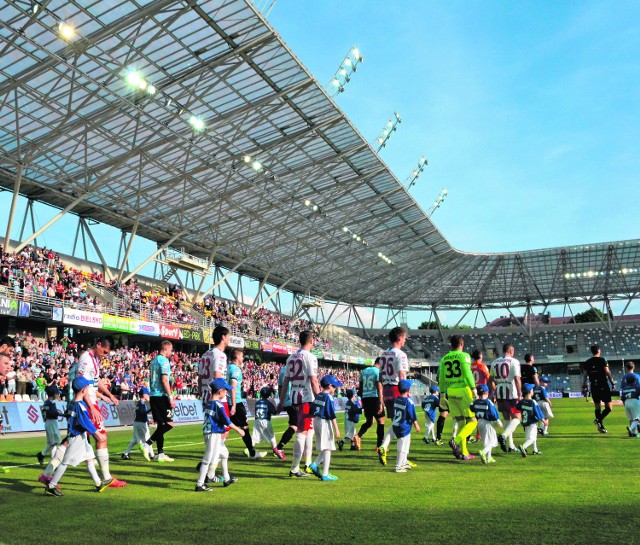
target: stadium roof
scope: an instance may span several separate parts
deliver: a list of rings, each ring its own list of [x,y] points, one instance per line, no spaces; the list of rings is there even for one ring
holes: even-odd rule
[[[635,296],[640,287],[640,240],[503,254],[473,254],[455,251],[367,142],[263,18],[244,0],[122,0],[118,1],[6,0],[0,8],[0,185],[34,199],[116,227],[193,254],[233,270],[294,291],[367,306],[463,307],[467,305],[538,302]]]

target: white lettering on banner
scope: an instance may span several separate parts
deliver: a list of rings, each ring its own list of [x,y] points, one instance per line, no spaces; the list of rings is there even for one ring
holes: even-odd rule
[[[547,392],[547,397],[550,398],[561,398],[563,397],[562,393],[556,392]]]
[[[101,329],[103,324],[103,315],[100,313],[89,312],[76,309],[71,309],[64,307],[63,323],[71,325]]]
[[[583,392],[569,392],[569,397],[572,398],[581,398],[585,396],[581,393]]]
[[[548,362],[551,363],[560,363],[564,361],[564,355],[548,355],[547,358]]]
[[[229,341],[228,346],[234,348],[244,348],[245,346],[245,342],[243,338],[235,336],[231,336]]]

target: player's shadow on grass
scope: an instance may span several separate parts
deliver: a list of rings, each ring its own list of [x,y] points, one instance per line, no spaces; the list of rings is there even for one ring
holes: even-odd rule
[[[45,488],[34,479],[34,483],[15,480],[10,479],[4,478],[0,480],[0,486],[9,490],[20,493],[26,493],[31,494],[34,489],[40,489],[41,491]]]

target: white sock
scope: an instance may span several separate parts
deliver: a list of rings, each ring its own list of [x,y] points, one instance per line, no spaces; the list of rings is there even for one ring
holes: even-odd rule
[[[207,476],[210,480],[214,478],[218,466],[219,460],[217,462],[208,464],[208,469]],[[203,481],[204,483],[204,478]]]
[[[277,447],[277,442],[274,436],[271,441],[272,445],[272,449],[276,449]]]
[[[306,436],[302,433],[296,433],[293,447],[292,460],[292,466],[291,471],[295,473],[300,471],[300,463],[304,449],[306,440]]]
[[[308,467],[312,461],[313,449],[314,431],[310,429],[307,433],[305,443],[305,452],[306,456],[305,459],[305,463]]]
[[[47,444],[40,453],[44,456],[50,451],[54,448],[54,446]]]
[[[323,451],[324,452],[323,469],[323,476],[325,476],[329,475],[329,471],[331,455],[331,451],[328,449]]]
[[[103,480],[108,480],[112,478],[109,469],[109,456],[107,448],[104,448],[96,450],[96,457],[101,470],[103,476]]]
[[[136,444],[136,440],[134,439],[132,439],[129,444],[124,453],[125,455],[129,455],[131,451],[135,445]]]
[[[513,418],[515,419],[510,420],[506,427],[505,427],[503,435],[507,438],[508,442],[509,448],[515,448],[513,437],[513,433],[517,428],[520,423],[519,419]]]
[[[318,467],[322,467],[324,460],[325,451],[320,451],[320,452],[317,457],[315,463]]]
[[[52,488],[56,486],[57,485],[64,474],[67,468],[67,464],[59,464],[51,481],[50,482],[49,487]]]
[[[44,472],[44,476],[53,477],[54,473],[61,463],[64,457],[65,452],[67,447],[64,445],[60,445],[56,451],[55,455],[53,455],[49,463]]]
[[[208,475],[207,475],[210,465],[209,463],[201,463],[198,480],[197,481],[197,485],[200,486],[204,485],[204,481]]]
[[[454,421],[452,436],[454,439],[457,435],[458,431],[458,422],[456,421]]]
[[[393,431],[393,427],[391,426],[387,431],[384,436],[383,441],[381,447],[383,447],[386,451],[389,447],[389,445],[392,438],[395,438],[395,434]]]
[[[220,460],[222,468],[222,473],[223,477],[227,482],[230,478],[230,475],[228,469],[228,457],[225,456],[224,459],[222,456]]]
[[[87,461],[87,466],[89,473],[91,476],[96,486],[100,486],[101,482],[95,466],[95,459],[94,459]]]

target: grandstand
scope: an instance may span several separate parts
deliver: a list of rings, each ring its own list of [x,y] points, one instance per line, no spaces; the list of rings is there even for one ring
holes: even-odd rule
[[[93,245],[100,259],[98,277],[88,280],[86,296],[120,317],[191,328],[206,328],[211,322],[206,299],[224,284],[233,292],[232,308],[245,306],[241,281],[252,278],[261,284],[250,311],[263,313],[269,303],[284,319],[313,321],[331,340],[341,361],[364,364],[376,351],[375,346],[352,335],[353,331],[331,329],[338,317],[317,308],[314,320],[305,301],[311,299],[349,308],[349,318],[370,336],[376,315],[387,311],[386,329],[406,310],[460,309],[464,312],[494,308],[524,308],[530,317],[533,308],[576,303],[602,304],[609,311],[611,301],[633,299],[640,290],[640,239],[508,253],[470,253],[454,249],[364,138],[263,17],[244,0],[190,2],[161,0],[140,5],[130,0],[86,5],[67,1],[63,15],[58,2],[33,4],[10,1],[0,6],[2,56],[0,72],[0,186],[14,195],[7,217],[5,249],[21,252],[66,214],[78,217],[78,232]],[[494,354],[502,339],[512,339],[521,353],[527,347],[544,356],[581,357],[589,343],[600,339],[606,350],[630,357],[638,345],[635,325],[627,324],[613,335],[592,327],[567,325],[530,334],[518,330],[466,333],[470,344]],[[100,247],[114,242],[95,239],[91,222],[100,222],[122,231],[121,251],[116,263],[108,263]],[[416,358],[442,354],[442,338],[421,331],[409,348]],[[35,201],[55,207],[60,211],[42,226],[26,233],[27,214]],[[180,287],[171,294],[157,291],[158,278],[146,283],[139,273],[153,261],[161,264],[164,291],[172,274]],[[128,266],[130,252],[139,238],[152,241],[157,249]],[[236,333],[267,342],[280,334],[241,327],[226,319]],[[28,199],[19,237],[15,234],[18,196]],[[284,291],[293,294],[293,310],[285,313],[278,297]],[[371,324],[367,326],[357,309],[371,309]],[[134,278],[138,287],[128,294],[125,287]],[[238,290],[230,289],[231,274],[238,278]],[[75,22],[61,33],[63,19]]]

